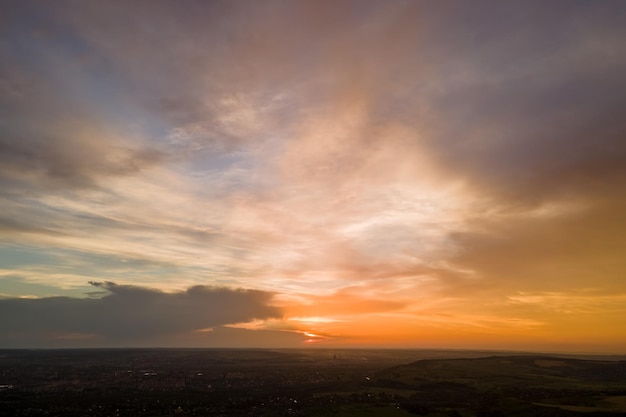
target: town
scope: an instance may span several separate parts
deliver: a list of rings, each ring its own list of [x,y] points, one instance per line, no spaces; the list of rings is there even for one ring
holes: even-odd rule
[[[138,349],[91,349],[87,350],[8,350],[0,352],[0,416],[328,416],[474,416],[523,415],[531,410],[534,415],[559,416],[576,416],[581,411],[597,410],[603,416],[622,415],[626,393],[626,362],[617,360],[539,359],[533,356],[486,356],[487,352],[398,350],[290,350]],[[494,366],[499,367],[499,373],[493,373]]]

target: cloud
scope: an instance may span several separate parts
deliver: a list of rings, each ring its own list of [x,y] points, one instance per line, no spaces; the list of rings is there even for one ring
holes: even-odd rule
[[[290,317],[326,317],[331,319],[338,317],[345,318],[363,314],[403,310],[407,305],[406,300],[391,299],[385,296],[384,292],[379,286],[373,285],[373,292],[379,292],[379,298],[375,298],[377,294],[367,294],[367,291],[357,288],[353,288],[347,287],[330,295],[322,296],[309,296],[299,297],[299,302],[293,302],[287,308]]]
[[[519,293],[563,293],[590,286],[606,292],[623,290],[624,221],[626,77],[624,7],[623,1],[480,2],[270,1],[261,3],[216,1],[182,6],[169,2],[45,3],[6,2],[7,13],[0,13],[5,41],[0,49],[0,109],[4,115],[0,140],[0,234],[4,240],[27,248],[26,260],[38,253],[71,252],[46,263],[9,268],[3,273],[32,282],[76,287],[85,280],[116,280],[162,288],[208,283],[276,291],[287,300],[309,301],[293,311],[299,316],[362,315],[427,312],[429,317],[492,317],[533,322],[536,312],[514,310],[507,300]],[[119,297],[120,286],[107,289],[109,298]],[[83,300],[78,305],[99,305],[97,301]]]
[[[184,338],[195,332],[225,325],[250,321],[256,319],[276,318],[281,316],[281,310],[271,305],[272,294],[262,291],[195,286],[184,291],[168,293],[144,287],[129,285],[118,285],[112,282],[91,283],[102,291],[102,298],[51,297],[27,299],[17,298],[0,298],[0,312],[5,319],[0,326],[0,338],[5,345],[19,345],[21,341],[27,341],[51,339],[93,339],[103,344],[151,344],[156,340],[163,341],[170,337],[175,339],[169,343],[175,344],[176,338]]]
[[[0,137],[0,182],[3,186],[3,194],[12,194],[26,191],[30,194],[58,192],[65,189],[101,187],[109,177],[134,175],[165,160],[165,155],[159,147],[143,142],[141,116],[132,102],[123,98],[124,94],[115,88],[115,82],[104,76],[101,59],[91,63],[85,56],[88,45],[79,35],[53,19],[43,19],[40,14],[43,10],[34,5],[23,7],[16,4],[7,5],[9,20],[4,22],[6,29],[5,35],[10,39],[0,51],[0,56],[5,63],[0,68],[0,108],[5,116]],[[133,114],[138,120],[130,123],[126,116]]]
[[[103,182],[111,177],[133,175],[160,163],[165,159],[164,153],[157,149],[123,142],[111,132],[107,133],[104,128],[98,130],[93,122],[90,127],[88,121],[77,122],[73,121],[60,127],[42,123],[31,126],[28,132],[7,133],[0,140],[0,182],[5,185],[3,194],[15,193],[17,189],[23,188],[40,193],[52,189],[101,187]],[[67,114],[59,115],[53,112],[50,116],[63,118]],[[58,119],[55,124],[63,124]],[[8,127],[10,132],[11,122]]]
[[[449,260],[453,263],[472,270],[481,277],[482,283],[475,284],[502,291],[518,290],[523,291],[563,291],[584,288],[604,289],[609,292],[623,290],[622,272],[626,266],[621,254],[626,246],[626,240],[621,232],[623,225],[622,215],[625,203],[613,200],[596,200],[592,206],[566,213],[546,209],[543,216],[529,216],[524,212],[507,216],[477,219],[473,231],[457,234],[455,238],[463,249]],[[463,291],[459,285],[456,289]]]
[[[492,196],[496,203],[537,206],[553,200],[592,193],[598,186],[609,192],[610,184],[623,184],[626,174],[623,163],[626,153],[623,138],[626,128],[621,116],[626,106],[625,83],[626,58],[616,51],[626,33],[615,14],[624,7],[617,2],[582,6],[574,1],[574,7],[527,7],[523,5],[499,5],[489,10],[499,18],[490,20],[483,26],[473,26],[476,36],[460,36],[466,25],[461,25],[454,33],[457,38],[451,49],[459,55],[447,51],[447,57],[458,66],[445,74],[458,76],[458,81],[449,80],[439,94],[431,96],[430,109],[435,118],[424,126],[428,131],[429,148],[440,162],[453,173],[467,178],[479,192]],[[477,10],[471,13],[476,19],[481,12]]]

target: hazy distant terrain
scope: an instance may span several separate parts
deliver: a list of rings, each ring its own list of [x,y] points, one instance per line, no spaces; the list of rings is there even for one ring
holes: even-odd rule
[[[326,416],[473,416],[477,417],[518,415],[559,416],[614,416],[626,414],[626,361],[605,357],[594,360],[560,356],[545,356],[468,351],[410,350],[312,350],[253,350],[129,349],[95,350],[0,350],[0,416]]]

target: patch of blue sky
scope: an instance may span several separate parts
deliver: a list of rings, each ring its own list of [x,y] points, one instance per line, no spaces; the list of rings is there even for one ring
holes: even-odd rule
[[[57,27],[38,30],[37,24],[33,22],[33,30],[29,32],[13,30],[9,32],[4,47],[9,56],[13,58],[15,63],[36,77],[49,83],[47,87],[61,93],[62,100],[66,100],[85,109],[96,113],[98,118],[107,121],[107,129],[116,129],[117,133],[134,134],[157,140],[166,137],[171,128],[150,112],[132,95],[136,88],[136,81],[128,77],[116,66],[110,63],[106,56],[98,53],[86,40],[67,29]]]
[[[187,174],[194,179],[210,179],[219,180],[226,190],[244,191],[253,194],[260,193],[275,186],[278,179],[272,174],[276,171],[267,165],[273,161],[273,156],[281,152],[285,140],[281,135],[275,134],[268,135],[264,132],[263,137],[244,138],[241,144],[229,150],[217,150],[210,146],[200,149],[191,156],[184,165]]]
[[[27,281],[26,279],[17,275],[3,276],[0,280],[0,297],[47,297],[58,296],[85,297],[88,293],[93,291],[93,287],[87,282],[82,286],[67,288],[63,288],[48,284]]]
[[[35,246],[19,245],[5,245],[0,246],[0,263],[4,269],[18,269],[24,267],[33,268],[50,267],[57,271],[91,277],[95,271],[101,271],[97,274],[112,278],[121,272],[132,270],[145,273],[156,274],[171,274],[179,271],[181,267],[163,262],[159,262],[147,259],[107,255],[69,249],[51,248],[43,248]]]
[[[268,182],[268,178],[258,174],[261,162],[255,158],[245,153],[227,153],[212,152],[208,149],[199,151],[182,166],[184,175],[198,185],[197,197],[212,198],[226,197],[233,193],[239,193],[254,194],[259,193],[271,186]]]
[[[56,263],[57,260],[56,256],[48,251],[45,251],[39,248],[20,245],[6,244],[2,244],[0,247],[0,268],[5,269],[12,269],[25,266],[50,265]]]

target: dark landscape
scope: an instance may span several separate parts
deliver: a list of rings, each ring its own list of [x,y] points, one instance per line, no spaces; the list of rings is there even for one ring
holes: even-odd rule
[[[626,0],[238,0],[29,0],[0,0],[0,417],[403,417],[605,417],[626,415]]]
[[[623,357],[542,355],[498,352],[425,350],[311,349],[258,350],[196,349],[66,349],[62,350],[0,350],[0,416],[361,416],[432,416],[626,416],[626,362]]]

